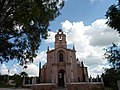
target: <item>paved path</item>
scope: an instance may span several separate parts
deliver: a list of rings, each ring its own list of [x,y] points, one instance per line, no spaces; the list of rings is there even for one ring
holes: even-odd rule
[[[66,88],[58,88],[55,90],[66,90]]]
[[[58,90],[67,90],[63,88],[59,89],[55,89]]]
[[[20,88],[0,88],[0,90],[30,90],[32,89],[28,89]]]

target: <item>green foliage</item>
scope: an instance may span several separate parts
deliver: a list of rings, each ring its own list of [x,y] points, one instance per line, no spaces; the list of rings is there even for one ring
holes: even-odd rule
[[[0,75],[0,84],[3,83],[8,83],[8,80],[9,76],[5,74],[6,75]]]
[[[108,26],[109,26],[119,32],[120,35],[120,0],[118,5],[113,4],[115,5],[111,5],[106,13],[107,22],[106,22]]]
[[[28,77],[28,74],[25,72],[21,72],[20,75],[22,77]]]
[[[113,43],[112,46],[111,46],[104,50],[106,51],[104,55],[105,59],[107,59],[111,65],[113,69],[114,68],[116,70],[120,71],[120,46]]]
[[[111,88],[113,90],[118,90],[117,87],[118,89],[117,84],[117,80],[120,80],[120,71],[114,70],[114,68],[109,68],[111,69],[106,69],[104,74],[102,74],[103,79],[104,83],[105,86]]]
[[[22,87],[22,77],[20,75],[16,74],[14,74],[14,77],[13,75],[15,82],[15,87]]]
[[[38,49],[40,45],[41,39],[46,39],[48,35],[48,30],[49,22],[54,20],[56,17],[60,15],[60,10],[64,5],[64,1],[60,0],[20,0],[0,0],[0,61],[1,63],[16,59],[20,62],[20,65],[23,65],[29,62],[33,62],[34,57],[36,57],[36,54]]]
[[[111,46],[104,50],[106,50],[106,51],[104,55],[106,60],[107,59],[108,60],[111,66],[111,67],[110,69],[106,69],[104,75],[103,73],[103,78],[105,85],[106,86],[112,88],[113,90],[117,90],[117,80],[120,80],[120,46],[113,43],[112,46]],[[120,0],[118,0],[118,4],[116,6],[115,4],[110,6],[107,12],[106,11],[106,16],[107,20],[106,24],[117,31],[118,31],[119,35],[120,33]]]
[[[18,74],[14,74],[14,77],[13,75],[15,82],[15,87],[22,87],[23,83],[23,79],[26,79],[24,78],[29,76],[28,75],[26,72],[22,72]]]
[[[104,50],[106,51],[104,55],[106,57],[104,58],[108,60],[110,65],[111,65],[111,68],[105,70],[105,73],[102,75],[104,83],[106,87],[112,88],[112,90],[117,90],[117,80],[120,80],[120,46],[113,43],[111,46]]]

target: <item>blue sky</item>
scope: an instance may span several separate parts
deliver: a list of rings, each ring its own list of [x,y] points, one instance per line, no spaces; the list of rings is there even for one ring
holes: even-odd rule
[[[93,22],[98,19],[105,19],[106,17],[105,18],[106,10],[107,12],[109,6],[113,4],[116,4],[117,2],[117,0],[75,0],[77,1],[71,0],[65,0],[65,4],[63,8],[62,8],[60,12],[61,12],[61,15],[56,18],[55,20],[50,22],[50,26],[49,27],[51,30],[56,32],[58,29],[62,28],[62,27],[61,23],[67,20],[71,21],[69,22],[73,22],[84,21],[82,22],[86,25],[90,25]],[[53,46],[54,45],[50,43],[49,45],[48,42],[46,47],[46,45],[44,47],[48,48],[47,47],[47,46]],[[40,51],[44,50],[44,48],[42,47],[40,47]],[[42,45],[44,42],[43,40]]]
[[[61,15],[55,19],[56,20],[50,22],[50,26],[48,27],[52,30],[49,32],[50,36],[47,40],[42,40],[41,47],[40,45],[38,56],[34,61],[34,63],[28,65],[28,69],[26,70],[25,71],[31,76],[38,75],[38,63],[41,61],[43,65],[46,61],[46,52],[48,45],[50,48],[50,49],[54,48],[54,36],[58,29],[61,28],[67,36],[68,47],[70,48],[73,44],[75,45],[77,58],[79,58],[80,61],[83,61],[88,68],[89,72],[89,75],[97,76],[95,75],[100,74],[103,72],[103,68],[108,67],[107,61],[102,59],[103,57],[103,48],[107,47],[112,43],[120,43],[120,37],[119,37],[117,32],[114,31],[110,28],[105,25],[106,19],[105,15],[107,10],[110,5],[117,3],[117,0],[66,0],[65,3],[65,5],[61,11]],[[13,62],[5,63],[2,66],[0,63],[0,73],[3,74],[7,74],[7,71],[9,67],[10,69],[10,74],[18,73],[25,70],[21,69],[23,68],[17,64],[17,61],[11,61]]]
[[[64,20],[68,20],[72,22],[79,21],[83,21],[85,25],[89,25],[90,24],[97,19],[105,18],[105,14],[109,6],[117,2],[117,0],[67,0],[65,3],[65,5],[61,11],[62,16],[61,14],[57,19],[54,20],[56,21],[52,21],[51,24],[50,28],[54,30],[60,28],[61,28],[61,22],[66,21]],[[94,2],[91,2],[92,1]]]

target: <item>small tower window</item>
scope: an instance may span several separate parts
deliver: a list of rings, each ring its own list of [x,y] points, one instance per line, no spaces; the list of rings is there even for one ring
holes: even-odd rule
[[[60,34],[59,39],[60,40],[62,40],[62,36]]]
[[[59,32],[60,36],[62,33],[60,30]]]
[[[63,59],[63,53],[60,53],[59,56],[59,61],[62,62],[63,62],[64,57]]]

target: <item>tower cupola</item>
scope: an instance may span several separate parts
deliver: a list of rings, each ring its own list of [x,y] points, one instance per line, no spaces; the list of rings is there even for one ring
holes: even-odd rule
[[[62,47],[67,48],[66,40],[66,36],[63,32],[62,29],[59,29],[56,35],[55,36],[55,48],[57,48]]]

